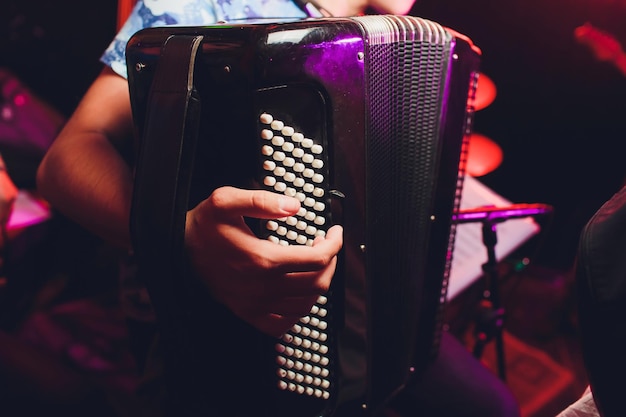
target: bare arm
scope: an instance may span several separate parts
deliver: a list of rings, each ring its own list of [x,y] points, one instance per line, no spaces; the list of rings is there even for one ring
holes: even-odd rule
[[[132,121],[127,81],[109,69],[105,69],[92,85],[75,111],[54,142],[41,163],[37,175],[38,190],[55,208],[87,229],[109,241],[125,248],[130,248],[130,240],[128,227],[130,204],[132,192],[132,177],[130,168],[118,151],[119,147],[127,146],[132,136]]]

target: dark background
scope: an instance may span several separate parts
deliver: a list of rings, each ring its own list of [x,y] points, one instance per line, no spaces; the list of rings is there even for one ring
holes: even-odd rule
[[[625,148],[626,78],[608,63],[598,61],[587,47],[576,42],[573,35],[574,29],[586,22],[613,33],[622,41],[626,41],[626,2],[615,0],[418,0],[411,14],[434,20],[469,36],[483,51],[482,71],[494,81],[498,90],[496,100],[488,107],[478,112],[475,121],[475,131],[486,135],[500,145],[504,154],[503,162],[495,171],[481,178],[484,183],[513,202],[544,203],[554,206],[554,217],[544,228],[534,254],[537,262],[552,266],[568,268],[573,259],[580,229],[597,208],[619,188],[625,175],[623,160]],[[112,0],[95,2],[72,0],[49,2],[41,0],[4,0],[0,17],[0,65],[10,69],[38,95],[68,117],[101,67],[98,58],[115,34],[117,2]]]
[[[574,259],[580,229],[599,207],[620,188],[625,175],[624,152],[626,148],[626,78],[609,63],[598,61],[588,47],[577,42],[574,37],[575,28],[587,22],[613,35],[626,44],[626,3],[622,0],[444,0],[418,0],[412,14],[434,20],[469,36],[482,50],[482,71],[496,83],[498,93],[494,102],[476,115],[474,130],[489,137],[501,146],[504,155],[502,164],[494,171],[481,178],[484,183],[513,202],[544,203],[554,206],[554,217],[544,227],[535,260],[551,267],[568,268]]]
[[[53,2],[42,0],[3,0],[0,9],[0,65],[13,71],[32,90],[68,117],[91,82],[102,68],[98,59],[115,34],[116,26],[117,0],[94,1],[62,0]]]

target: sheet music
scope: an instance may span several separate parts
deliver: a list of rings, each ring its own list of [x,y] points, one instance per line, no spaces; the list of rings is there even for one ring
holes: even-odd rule
[[[482,276],[482,266],[487,260],[487,250],[482,240],[482,223],[461,223],[457,227],[454,250],[447,295],[450,301],[466,288]],[[519,219],[513,219],[497,224],[497,243],[495,249],[496,259],[500,261],[541,230],[538,225],[531,217]],[[470,176],[466,176],[461,199],[461,209],[466,209],[490,205],[501,207],[505,207],[513,203]]]

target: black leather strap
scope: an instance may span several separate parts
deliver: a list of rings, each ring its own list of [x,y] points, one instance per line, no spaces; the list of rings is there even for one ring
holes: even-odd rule
[[[193,84],[195,61],[203,36],[179,35],[168,38],[162,48],[151,87],[143,134],[139,142],[130,220],[131,237],[138,265],[138,277],[147,287],[157,315],[157,322],[164,351],[166,381],[174,383],[182,379],[181,354],[190,343],[190,336],[187,327],[182,325],[190,314],[185,307],[185,286],[184,235],[195,149],[198,138],[200,110],[200,101]],[[172,404],[179,402],[174,390],[170,390]]]
[[[140,143],[135,175],[130,227],[134,250],[141,268],[140,274],[149,282],[154,304],[172,314],[177,314],[178,309],[170,305],[176,297],[162,297],[163,293],[173,295],[181,291],[172,278],[182,267],[185,222],[188,202],[194,149],[197,141],[200,102],[193,87],[193,76],[196,54],[202,40],[202,36],[172,36],[164,44],[154,77],[149,99],[143,136]]]

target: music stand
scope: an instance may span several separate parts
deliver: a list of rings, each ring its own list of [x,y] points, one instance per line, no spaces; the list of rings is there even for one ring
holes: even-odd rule
[[[503,330],[505,314],[505,310],[501,303],[499,295],[497,261],[495,250],[497,242],[497,224],[512,219],[531,217],[548,213],[552,211],[552,207],[544,204],[515,204],[504,207],[486,206],[476,208],[460,210],[458,214],[453,216],[453,221],[458,224],[465,223],[482,222],[482,229],[483,243],[487,251],[487,260],[482,266],[485,289],[482,294],[482,298],[479,304],[479,313],[475,327],[476,342],[472,353],[476,358],[480,358],[487,343],[495,338],[496,344],[496,357],[499,377],[506,382],[506,369],[503,336]]]

